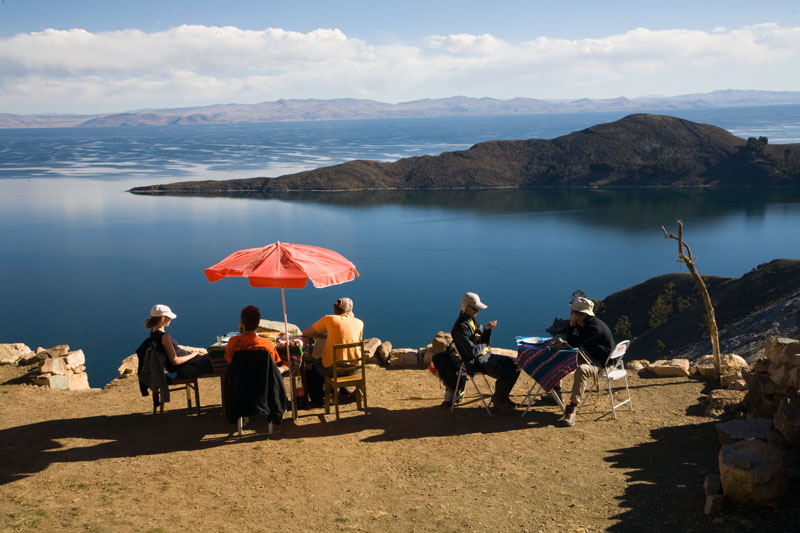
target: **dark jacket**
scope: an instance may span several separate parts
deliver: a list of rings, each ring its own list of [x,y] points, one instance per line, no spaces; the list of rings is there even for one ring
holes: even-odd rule
[[[467,371],[472,375],[475,371],[474,367],[477,359],[482,356],[487,356],[489,353],[489,346],[491,338],[491,329],[486,330],[477,320],[465,312],[461,312],[453,326],[451,332],[454,343],[459,353]]]
[[[582,351],[591,358],[596,365],[604,366],[609,355],[615,346],[613,336],[609,328],[603,321],[596,317],[592,316],[588,316],[583,327],[576,324],[575,326],[568,326],[563,332],[566,336],[566,341],[574,348],[581,348]]]
[[[287,399],[282,376],[277,366],[268,352],[264,350],[242,350],[234,353],[232,361],[227,370],[225,391],[226,399],[226,415],[230,423],[236,423],[239,417],[249,417],[260,413],[269,421],[277,424],[281,421],[287,405]]]
[[[151,336],[144,340],[140,346],[136,351],[138,359],[138,367],[137,371],[141,393],[143,397],[148,395],[148,390],[152,391],[154,404],[156,406],[170,401],[170,395],[165,370],[166,355],[159,341],[158,341]]]

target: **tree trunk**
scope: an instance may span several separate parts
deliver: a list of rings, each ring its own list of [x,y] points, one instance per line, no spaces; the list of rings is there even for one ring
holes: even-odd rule
[[[702,296],[708,319],[709,334],[712,345],[712,355],[718,382],[721,382],[721,357],[719,343],[719,334],[712,302],[708,291],[705,282],[697,271],[695,265],[695,259],[692,254],[690,247],[683,240],[683,225],[681,220],[678,220],[678,235],[669,234],[666,229],[662,226],[665,237],[675,239],[678,243],[678,252],[679,262],[683,262],[687,267],[697,284]]]
[[[686,263],[687,267],[695,280],[701,293],[708,318],[709,334],[711,340],[713,359],[717,378],[721,383],[721,357],[719,345],[719,335],[715,317],[715,311],[708,291],[704,281],[695,268],[694,262]]]

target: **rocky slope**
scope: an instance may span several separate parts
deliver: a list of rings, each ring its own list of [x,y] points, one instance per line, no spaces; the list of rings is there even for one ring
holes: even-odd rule
[[[710,341],[705,334],[704,320],[705,310],[694,281],[688,272],[659,276],[609,296],[605,299],[599,316],[615,331],[615,337],[634,339],[625,359],[656,359],[679,356],[693,359],[712,352]],[[764,339],[771,336],[800,337],[800,260],[777,259],[761,265],[739,278],[708,277],[707,283],[714,307],[720,335],[722,353],[737,353],[751,362],[763,354]],[[628,318],[630,335],[618,334],[620,319],[624,316]],[[651,318],[659,314],[664,321],[651,327]]]
[[[176,183],[133,188],[133,193],[217,193],[410,189],[458,189],[481,188],[651,186],[800,186],[800,144],[784,145],[769,145],[766,139],[741,139],[718,127],[661,115],[635,114],[612,123],[602,124],[550,140],[490,141],[477,144],[465,151],[447,152],[437,156],[412,157],[389,163],[360,160],[276,178],[260,178]]]

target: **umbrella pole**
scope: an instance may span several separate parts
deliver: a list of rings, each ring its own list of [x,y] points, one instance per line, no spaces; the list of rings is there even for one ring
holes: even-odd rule
[[[288,363],[290,370],[290,389],[292,409],[292,419],[297,420],[297,402],[295,384],[295,370],[291,359],[288,326],[288,322],[286,310],[285,295],[285,289],[281,288],[284,322],[285,327],[286,349],[286,354]]]

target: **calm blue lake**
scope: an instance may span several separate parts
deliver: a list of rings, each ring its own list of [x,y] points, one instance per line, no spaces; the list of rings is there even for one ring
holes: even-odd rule
[[[132,352],[147,332],[141,325],[153,303],[166,303],[179,315],[169,330],[180,343],[206,347],[219,334],[236,329],[240,307],[257,304],[266,318],[282,319],[280,290],[250,288],[242,278],[209,284],[202,271],[233,251],[278,241],[312,244],[336,250],[355,262],[362,276],[354,282],[325,289],[288,290],[286,294],[289,320],[304,328],[329,310],[338,296],[354,298],[356,315],[366,321],[365,335],[391,341],[397,348],[426,345],[438,330],[450,330],[462,293],[475,290],[489,306],[479,318],[499,320],[494,344],[511,348],[516,335],[540,335],[556,316],[564,316],[571,293],[578,288],[597,299],[653,276],[679,270],[674,242],[663,239],[661,224],[674,231],[676,219],[684,220],[686,236],[705,275],[739,276],[771,258],[800,258],[800,191],[737,190],[566,190],[319,193],[263,198],[163,197],[134,196],[125,191],[133,186],[190,179],[272,176],[360,158],[383,160],[462,149],[487,139],[549,138],[622,117],[623,112],[561,115],[136,128],[0,130],[0,342],[23,342],[34,348],[64,343],[85,350],[91,385],[102,386],[115,376],[120,361]],[[721,126],[743,137],[766,135],[772,144],[800,142],[800,105],[667,113]]]

